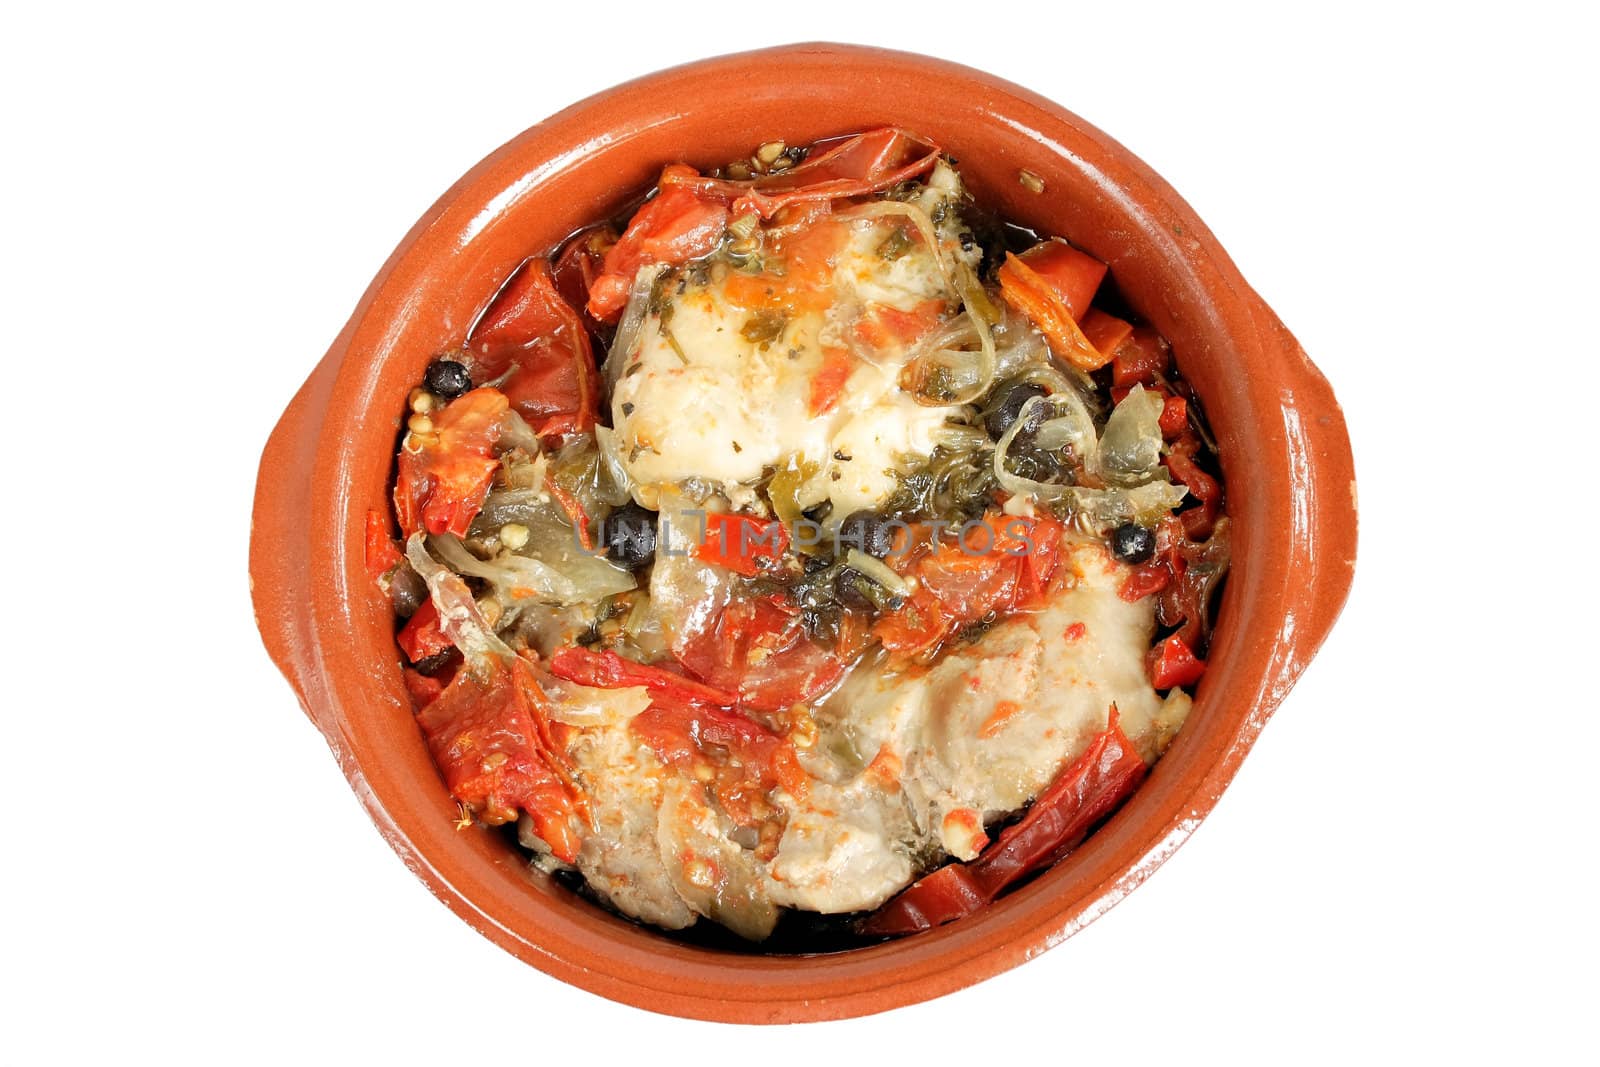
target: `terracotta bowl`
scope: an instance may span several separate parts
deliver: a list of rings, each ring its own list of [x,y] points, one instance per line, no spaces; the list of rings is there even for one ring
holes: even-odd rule
[[[1010,968],[1071,935],[1145,880],[1210,811],[1262,727],[1328,633],[1351,582],[1357,521],[1352,463],[1343,417],[1328,384],[1191,210],[1166,183],[1119,144],[1056,104],[990,75],[921,56],[839,45],[800,45],[713,59],[651,75],[588,99],[527,130],[467,173],[406,235],[279,422],[264,451],[256,494],[250,564],[257,621],[265,643],[384,837],[442,901],[484,935],[542,971],[602,995],[658,1012],[743,1023],[815,1020],[871,1013],[945,994]],[[1235,559],[1205,677],[1186,728],[1134,798],[1067,861],[978,916],[896,942],[809,957],[726,951],[685,944],[614,916],[533,872],[501,833],[454,827],[455,808],[430,761],[402,684],[388,606],[363,573],[362,522],[368,508],[384,506],[404,399],[434,353],[457,342],[499,284],[526,255],[547,250],[584,223],[611,214],[675,160],[711,167],[773,137],[797,144],[890,123],[924,133],[956,157],[977,198],[1005,217],[1072,240],[1106,262],[1128,304],[1169,338],[1217,433],[1236,534]],[[1041,193],[1018,182],[1021,167],[1044,179]]]

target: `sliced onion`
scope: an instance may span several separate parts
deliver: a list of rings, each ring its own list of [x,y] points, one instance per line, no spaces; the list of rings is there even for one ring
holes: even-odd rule
[[[501,417],[498,447],[500,451],[507,451],[514,448],[520,448],[530,456],[540,455],[541,444],[538,436],[516,410],[508,408]]]
[[[996,347],[996,376],[1002,380],[1012,378],[1030,368],[1050,366],[1050,353],[1043,334],[1026,322],[1011,314],[1007,304],[1007,314],[994,335]]]
[[[551,719],[580,728],[625,725],[648,707],[651,702],[649,691],[643,686],[612,688],[591,687],[552,677],[542,677],[539,684],[552,699],[548,714]]]
[[[428,545],[456,572],[490,581],[497,596],[508,608],[526,600],[562,605],[589,604],[636,587],[632,575],[571,543],[573,533],[561,523],[551,523],[547,509],[529,514],[524,525],[529,525],[530,540],[521,552],[534,552],[545,558],[503,551],[491,561],[478,560],[454,535],[434,535]],[[561,564],[559,569],[547,560]]]
[[[620,506],[628,501],[633,489],[633,481],[623,461],[616,433],[609,427],[598,425],[593,429],[604,475],[609,479],[611,492],[605,492],[606,486],[601,487],[601,496],[613,506]]]
[[[636,348],[642,326],[648,313],[649,299],[657,278],[667,267],[663,264],[651,264],[640,268],[636,275],[603,366],[608,386],[614,388],[632,351]]]
[[[986,450],[994,446],[987,433],[978,427],[962,423],[947,423],[934,429],[931,435],[936,447],[942,447],[951,452],[964,453]]]
[[[993,459],[993,469],[997,481],[1003,489],[1014,494],[1031,496],[1043,501],[1054,501],[1065,495],[1066,485],[1040,482],[1017,475],[1008,468],[1007,460],[1011,447],[1017,436],[1035,420],[1046,408],[1048,397],[1032,397],[1025,402],[1020,410],[1017,418],[997,442]]]
[[[470,591],[460,577],[449,568],[434,560],[425,547],[426,533],[418,532],[407,539],[406,556],[412,567],[427,583],[430,595],[439,616],[441,630],[470,662],[480,662],[487,656],[511,657],[515,654],[496,634],[480,612]]]
[[[1099,489],[1080,487],[1069,488],[1067,495],[1079,525],[1088,532],[1101,532],[1129,522],[1152,525],[1169,514],[1182,503],[1186,492],[1182,486],[1159,480],[1155,480],[1136,487]]]
[[[1098,447],[1093,417],[1078,390],[1069,388],[1042,398],[1053,408],[1053,414],[1039,426],[1034,442],[1041,448],[1051,452],[1069,446],[1078,462],[1085,467],[1092,467]]]
[[[835,218],[844,219],[868,218],[873,219],[896,216],[904,217],[912,222],[936,263],[947,291],[958,296],[959,291],[942,250],[934,225],[928,213],[919,206],[899,201],[879,200],[860,205],[839,213]]]
[[[508,604],[525,598],[561,603],[575,603],[578,591],[575,584],[541,561],[504,552],[493,561],[480,561],[453,535],[443,534],[430,537],[429,545],[449,567],[458,573],[484,579],[493,585],[498,596]]]
[[[897,596],[908,596],[912,591],[905,578],[895,572],[882,561],[853,546],[846,553],[845,564]]]
[[[659,497],[658,548],[649,587],[650,607],[669,648],[676,654],[711,625],[732,597],[733,572],[706,563],[693,554],[698,540],[704,533],[704,511],[674,489],[664,489]]]
[[[1112,485],[1130,487],[1142,485],[1152,480],[1161,470],[1160,459],[1163,436],[1159,422],[1165,403],[1160,395],[1137,384],[1112,412],[1100,436],[1096,469],[1104,481]]]

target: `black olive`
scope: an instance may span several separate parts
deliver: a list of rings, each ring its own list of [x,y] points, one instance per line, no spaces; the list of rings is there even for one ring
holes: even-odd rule
[[[637,571],[650,564],[655,559],[657,540],[656,513],[632,502],[616,510],[605,520],[603,534],[607,558],[631,571]]]
[[[1129,523],[1118,527],[1113,531],[1111,542],[1114,555],[1122,561],[1133,564],[1143,563],[1151,558],[1156,548],[1154,533],[1147,527],[1133,523]]]
[[[838,541],[841,551],[851,546],[877,558],[884,558],[893,550],[897,522],[871,510],[865,509],[854,512],[846,517],[840,525]]]
[[[424,383],[428,391],[447,399],[458,397],[472,388],[472,383],[467,368],[459,362],[447,359],[436,359],[428,367],[425,373]]]
[[[425,582],[412,568],[408,563],[403,563],[393,571],[390,581],[390,594],[393,605],[397,614],[403,617],[410,617],[429,598],[429,592]]]
[[[1032,383],[1016,383],[1005,389],[991,406],[985,416],[985,427],[991,437],[997,440],[1011,428],[1020,415],[1022,407],[1032,398],[1046,395],[1046,391],[1042,386]]]

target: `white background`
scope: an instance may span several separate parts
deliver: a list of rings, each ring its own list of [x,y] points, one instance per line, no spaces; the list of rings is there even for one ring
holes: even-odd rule
[[[5,409],[4,909],[0,909],[0,1060],[480,1062],[795,1062],[871,1056],[876,1062],[1280,1062],[1593,1057],[1594,957],[1595,537],[1596,36],[1576,5],[1329,7],[1327,15],[1118,4],[884,5],[772,2],[756,5],[580,4],[293,10],[293,5],[10,9],[0,41]],[[820,37],[931,52],[1003,74],[1069,106],[1137,151],[1186,196],[1339,389],[1358,459],[1363,525],[1357,585],[1343,620],[1203,828],[1146,886],[1085,932],[1034,962],[964,993],[886,1016],[778,1033],[655,1017],[569,988],[504,955],[438,904],[380,840],[258,643],[245,590],[247,528],[256,458],[271,426],[404,231],[463,170],[529,124],[589,93],[668,64],[748,47]]]

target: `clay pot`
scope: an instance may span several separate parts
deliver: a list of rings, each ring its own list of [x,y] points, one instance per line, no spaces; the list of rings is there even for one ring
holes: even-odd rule
[[[478,931],[534,966],[593,992],[651,1010],[720,1021],[781,1022],[863,1015],[949,993],[1015,965],[1077,931],[1148,877],[1211,809],[1260,730],[1328,633],[1350,586],[1356,539],[1355,485],[1345,422],[1328,384],[1179,195],[1123,147],[1061,107],[993,76],[922,56],[839,45],[799,45],[708,60],[645,77],[578,103],[520,135],[466,174],[406,235],[272,433],[259,470],[250,563],[257,620],[265,642],[385,838],[435,894]],[[1004,217],[1071,240],[1106,262],[1127,302],[1171,341],[1181,367],[1201,398],[1218,438],[1236,536],[1235,559],[1205,677],[1187,725],[1142,788],[1095,836],[1057,867],[975,917],[896,942],[824,955],[787,956],[696,948],[612,915],[532,871],[503,835],[479,828],[457,831],[454,806],[430,761],[402,684],[388,605],[363,572],[363,516],[385,505],[404,399],[435,352],[454,345],[517,263],[634,198],[671,160],[711,167],[776,137],[795,145],[890,123],[930,136],[956,158],[976,197]],[[1021,167],[1044,181],[1041,192],[1018,180]]]

